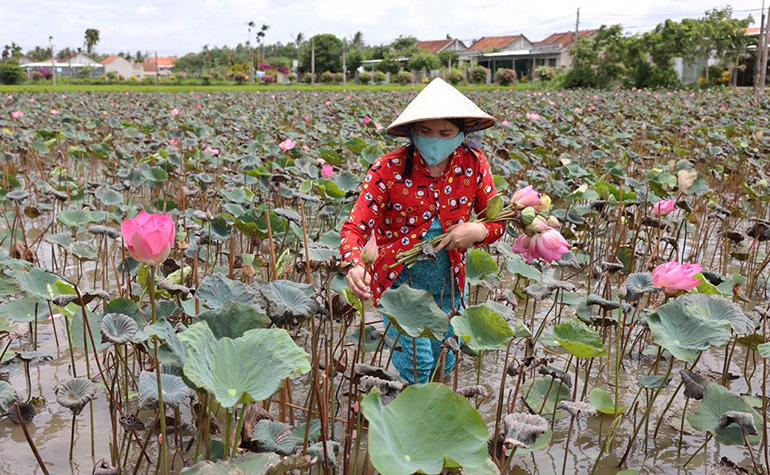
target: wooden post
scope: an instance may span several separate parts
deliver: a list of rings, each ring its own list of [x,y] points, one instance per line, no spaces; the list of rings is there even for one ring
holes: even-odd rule
[[[314,87],[315,81],[315,55],[314,38],[315,37],[311,38],[311,87]]]
[[[768,56],[767,50],[768,48],[768,31],[770,28],[770,8],[769,6],[766,16],[765,14],[766,20],[763,36],[763,45],[759,88],[760,92],[763,92],[765,87]]]
[[[761,71],[760,71],[763,53],[766,49],[765,40],[765,23],[764,0],[763,2],[763,8],[761,13],[760,28],[755,58],[755,68],[753,86],[753,92],[755,95],[758,91],[760,82]]]

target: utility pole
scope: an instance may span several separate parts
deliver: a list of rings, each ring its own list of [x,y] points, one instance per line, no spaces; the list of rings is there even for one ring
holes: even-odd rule
[[[578,40],[579,34],[579,9],[578,7],[576,16],[575,33],[575,43],[576,45]]]
[[[55,62],[54,45],[52,36],[49,36],[49,44],[51,52],[52,58],[52,71],[53,85],[55,88],[56,84],[56,69]]]
[[[315,81],[315,53],[314,38],[315,37],[311,38],[311,87],[314,87]]]
[[[763,1],[760,23],[760,32],[758,38],[755,60],[755,71],[753,85],[753,93],[756,94],[759,88],[761,72],[760,67],[763,55],[766,49],[765,40],[765,23],[764,0]]]
[[[253,51],[250,40],[251,38],[251,27],[256,24],[252,21],[247,23],[248,31],[248,35],[247,46],[249,50],[250,72],[250,82],[255,82],[254,62]]]
[[[346,40],[347,39],[343,38],[343,51],[342,62],[343,82],[344,87],[346,84]]]
[[[156,82],[156,86],[159,85],[159,67],[157,50],[155,50],[155,70],[156,68],[155,74]]]
[[[760,80],[759,90],[763,93],[765,86],[768,57],[767,48],[768,50],[768,31],[770,28],[770,9],[769,7],[766,15],[765,15],[767,19],[765,25],[763,36],[762,59],[761,63]]]

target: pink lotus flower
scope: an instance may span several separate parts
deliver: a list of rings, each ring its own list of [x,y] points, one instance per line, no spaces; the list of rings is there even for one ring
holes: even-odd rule
[[[526,115],[526,118],[530,120],[534,120],[535,121],[540,119],[540,115],[537,113],[530,113],[529,111]]]
[[[510,125],[509,121],[505,120],[504,119],[501,123],[501,125],[506,126]]]
[[[173,109],[171,112],[172,116],[177,116],[181,113],[176,109]]]
[[[331,177],[333,174],[333,166],[329,165],[324,165],[322,168],[322,176],[327,179]]]
[[[305,121],[309,121],[310,120],[310,116],[309,115],[305,115],[304,118]]]
[[[213,155],[218,155],[220,151],[219,149],[213,148],[211,146],[207,146],[204,151],[212,154]]]
[[[381,124],[377,123],[375,123],[375,127],[377,131],[379,131],[383,129],[384,128]]]
[[[526,234],[531,236],[539,233],[543,233],[553,229],[548,223],[546,219],[541,216],[536,216],[532,223],[526,227],[525,232]]]
[[[19,110],[18,110],[14,112],[13,111],[11,115],[13,119],[18,119],[22,117],[23,116],[23,112]]]
[[[651,213],[661,216],[665,216],[669,214],[674,211],[677,203],[673,198],[669,200],[663,200],[653,204],[651,209]]]
[[[249,118],[248,115],[242,115],[241,114],[240,119],[245,120]]]
[[[578,107],[579,108],[575,108],[575,113],[577,114],[581,114],[583,113],[583,109]]]
[[[540,201],[540,197],[538,192],[534,191],[531,185],[516,191],[513,196],[512,201],[518,206],[516,207],[524,208],[537,205]]]
[[[197,109],[200,109],[198,110],[202,109],[202,105],[200,104],[198,104],[197,107]]]
[[[554,229],[549,229],[548,231],[530,236],[523,234],[517,238],[512,248],[512,252],[522,254],[526,261],[530,263],[538,258],[550,263],[561,258],[563,254],[569,251],[568,243],[558,231]]]
[[[50,112],[51,115],[57,115],[61,112],[55,109],[51,109]]]
[[[308,150],[311,148],[306,144],[303,144],[302,147],[303,149]]]
[[[368,116],[363,119],[364,123],[364,124],[368,125],[371,121],[370,116],[369,118]]]
[[[361,260],[367,265],[372,265],[376,261],[378,254],[378,248],[375,237],[376,236],[372,235],[363,248],[361,254]]]
[[[292,140],[288,137],[287,139],[280,143],[279,146],[283,151],[287,151],[292,149],[296,146],[296,142]]]
[[[178,139],[169,139],[168,144],[169,142],[169,145],[175,146],[180,144],[180,140]]]
[[[327,105],[327,106],[331,104],[331,101],[327,100],[326,102],[325,100],[325,105]]]
[[[703,270],[700,264],[681,264],[675,261],[673,261],[657,266],[652,272],[653,285],[664,290],[667,294],[675,293],[680,290],[687,290],[695,288],[701,283],[701,279],[692,277]]]
[[[153,266],[164,262],[168,256],[175,240],[175,229],[173,219],[170,215],[161,213],[151,214],[141,211],[137,217],[124,220],[121,225],[121,233],[130,254],[133,258],[142,263]]]

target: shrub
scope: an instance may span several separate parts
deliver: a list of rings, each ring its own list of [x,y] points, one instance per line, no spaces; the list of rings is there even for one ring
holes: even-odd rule
[[[365,85],[372,81],[372,76],[371,74],[367,72],[362,72],[364,73],[359,74],[358,78],[360,83]]]
[[[508,86],[516,80],[517,76],[516,72],[512,69],[502,68],[496,71],[495,75],[495,79],[500,85],[504,86]]]
[[[296,82],[297,79],[297,75],[294,73],[289,73],[287,77],[290,82]]]
[[[42,79],[44,79],[43,78],[42,74],[38,71],[32,71],[30,75],[31,79],[36,82]]]
[[[344,78],[343,77],[343,73],[341,72],[337,72],[335,73],[334,74],[334,79],[337,84],[342,83]]]
[[[270,84],[276,82],[276,77],[272,75],[267,74],[261,78],[261,80],[263,83]]]
[[[53,75],[52,71],[47,69],[48,68],[41,68],[40,73],[44,79],[51,79]]]
[[[136,75],[132,75],[129,79],[130,82],[138,82],[139,79],[138,78]]]
[[[395,82],[401,84],[409,84],[413,83],[414,79],[413,73],[405,71],[401,71],[396,75],[395,80]]]
[[[322,73],[321,78],[322,82],[327,83],[325,84],[330,84],[334,81],[335,77],[334,73],[333,73],[329,71],[324,71],[326,72]]]
[[[112,71],[111,71],[104,75],[107,79],[112,80],[112,81],[117,80],[118,76],[116,72]]]
[[[146,85],[151,85],[155,83],[155,77],[154,75],[150,75],[144,77],[141,82]]]
[[[210,85],[212,81],[212,76],[211,74],[207,74],[203,76],[202,77],[202,81],[203,85]]]
[[[447,75],[447,80],[450,84],[455,85],[456,85],[463,81],[464,77],[462,71],[456,68],[453,68]]]
[[[233,78],[238,85],[244,84],[248,79],[248,78],[249,77],[242,73],[234,73]]]
[[[489,69],[482,66],[478,65],[470,69],[470,76],[471,80],[475,83],[485,83]]]
[[[543,66],[538,66],[535,70],[537,77],[544,81],[550,81],[556,76],[557,72],[556,68],[545,65],[541,65]]]
[[[387,76],[385,72],[379,71],[375,71],[373,78],[375,83],[382,84],[386,81]]]
[[[312,81],[312,74],[309,72],[302,74],[302,82],[310,84]]]
[[[423,78],[421,82],[426,85],[430,83],[430,78],[427,76],[423,77]]]

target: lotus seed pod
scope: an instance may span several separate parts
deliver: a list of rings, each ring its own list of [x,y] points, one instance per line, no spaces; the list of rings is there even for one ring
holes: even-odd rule
[[[523,209],[521,215],[522,223],[526,226],[531,225],[534,220],[536,216],[536,210],[532,207],[528,207]]]

